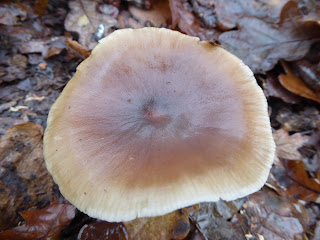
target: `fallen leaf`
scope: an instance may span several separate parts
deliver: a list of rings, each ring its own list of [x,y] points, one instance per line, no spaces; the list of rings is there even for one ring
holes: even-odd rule
[[[108,34],[110,29],[117,26],[117,20],[111,16],[107,14],[103,13],[97,11],[98,7],[98,1],[80,0],[82,1],[70,1],[69,4],[70,11],[65,19],[64,26],[67,31],[76,32],[79,34],[79,43],[91,49],[95,47],[100,39]]]
[[[15,3],[11,2],[7,3],[9,4],[0,4],[0,24],[8,25],[10,26],[18,24],[19,20],[20,21],[26,20],[28,15],[27,8],[20,2]]]
[[[231,220],[234,215],[238,213],[245,199],[238,199],[233,201],[227,202],[221,200],[217,202],[201,203],[199,211],[192,214],[192,218],[196,220],[200,227],[204,235],[209,239],[233,239],[234,232]],[[243,239],[244,235],[243,233],[238,239]]]
[[[285,88],[293,93],[303,97],[306,98],[313,100],[319,103],[320,103],[320,96],[318,95],[314,92],[298,77],[294,74],[287,63],[283,61],[280,62],[285,70],[286,74],[281,74],[279,77],[280,82]]]
[[[47,172],[43,158],[42,147],[43,128],[39,125],[35,123],[27,123],[10,127],[5,135],[1,137],[0,146],[0,230],[4,230],[17,225],[20,220],[18,213],[19,211],[29,209],[34,206],[39,207],[43,207],[49,204],[53,199],[52,191],[53,181],[49,173]]]
[[[66,38],[66,42],[67,44],[73,51],[74,52],[78,55],[83,59],[84,59],[90,56],[91,52],[87,47],[82,45],[76,41],[75,40],[71,40],[68,38]]]
[[[297,132],[308,131],[316,129],[320,129],[320,113],[318,109],[314,107],[305,107],[302,111],[296,112],[295,112],[289,108],[283,107],[278,110],[276,117],[277,122],[281,123],[281,128],[289,132]]]
[[[20,53],[24,54],[31,53],[42,53],[43,58],[48,58],[52,56],[60,54],[62,50],[66,48],[65,39],[62,35],[58,37],[52,37],[44,40],[40,39],[33,39],[29,41],[21,43],[18,47],[20,52]]]
[[[25,220],[25,224],[6,231],[0,233],[0,240],[34,240],[38,239],[55,240],[60,240],[60,233],[63,228],[70,223],[75,216],[75,207],[71,205],[63,204],[57,204],[55,203],[45,208],[40,210],[32,210],[19,212]]]
[[[101,222],[97,222],[89,224],[85,224],[81,229],[78,235],[77,239],[80,240],[128,240],[127,232],[123,224],[119,223],[113,223],[102,221]]]
[[[48,4],[49,0],[36,0],[35,2],[34,11],[37,15],[41,16],[44,15],[46,9]]]
[[[309,177],[305,169],[305,165],[302,161],[282,160],[280,164],[274,165],[272,169],[268,180],[266,185],[277,192],[280,195],[284,197],[291,198],[293,202],[297,202],[300,200],[307,202],[315,202],[319,204],[320,200],[318,188],[319,186],[318,179]]]
[[[146,26],[148,24],[152,26],[153,27],[159,27],[168,26],[171,22],[171,15],[169,6],[169,2],[166,0],[158,0],[153,3],[151,9],[147,10],[142,9],[135,6],[129,6],[129,11],[135,19],[139,21],[142,24]]]
[[[129,239],[135,240],[154,239],[162,240],[175,239],[182,239],[186,237],[190,229],[189,214],[190,209],[184,208],[168,214],[161,216],[149,218],[139,218],[129,222],[124,222],[125,227],[126,227]]]
[[[290,61],[301,59],[308,51],[312,43],[318,41],[320,37],[320,24],[316,21],[303,21],[303,18],[299,11],[298,4],[294,1],[288,1],[282,9],[279,23],[270,23],[258,18],[250,17],[244,17],[239,20],[239,29],[234,31],[229,31],[222,33],[219,37],[222,46],[240,58],[256,73],[264,73],[273,68],[280,58]]]
[[[303,146],[303,144],[307,142],[309,137],[308,136],[304,136],[300,133],[296,133],[292,135],[289,135],[289,133],[283,129],[280,129],[274,132],[273,133],[273,137],[275,141],[276,145],[276,162],[279,162],[279,158],[282,159],[297,160],[301,160],[301,154],[297,151],[298,149],[299,148]]]
[[[301,77],[301,78],[306,85],[315,93],[319,96],[320,96],[320,58],[317,63],[311,63],[313,62],[306,60],[308,59],[303,59],[293,62],[292,63],[293,69],[296,69]],[[312,50],[313,49],[309,50],[312,51]]]
[[[284,166],[285,164],[286,170],[287,168],[288,175],[291,179],[298,183],[302,186],[319,194],[320,194],[320,175],[319,178],[313,178],[309,177],[305,169],[305,164],[301,161],[285,161]]]
[[[264,91],[266,96],[269,97],[274,97],[282,99],[284,102],[292,104],[296,104],[300,102],[301,102],[301,98],[298,96],[292,93],[286,89],[281,85],[277,76],[271,73],[267,73],[267,74],[264,86],[265,91]]]
[[[249,201],[246,204],[244,216],[245,214],[250,220],[250,230],[251,234],[258,237],[258,234],[263,235],[267,239],[281,239],[283,240],[296,239],[296,237],[302,237],[309,225],[310,219],[305,208],[302,204],[296,204],[292,203],[291,199],[284,196],[279,196],[271,190],[264,188],[262,190],[253,194],[248,197]]]
[[[216,19],[216,23],[219,28],[224,31],[234,29],[237,25],[240,19],[244,17],[253,17],[257,18],[262,19],[267,22],[275,22],[278,20],[282,8],[288,0],[281,0],[273,1],[263,0],[261,1],[243,0],[226,1],[222,0],[209,0],[210,5],[205,7],[215,13]],[[198,0],[199,3],[203,5],[205,1]],[[200,14],[204,11],[202,10]]]
[[[215,29],[204,28],[201,23],[187,8],[187,2],[183,2],[183,0],[170,0],[169,3],[170,8],[172,17],[172,28],[175,28],[177,25],[181,31],[186,33],[189,35],[198,37],[203,40],[206,40],[212,42],[216,42],[221,32],[219,30]]]

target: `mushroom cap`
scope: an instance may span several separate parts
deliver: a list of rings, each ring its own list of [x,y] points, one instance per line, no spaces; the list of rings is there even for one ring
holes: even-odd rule
[[[172,30],[152,28],[118,30],[101,40],[92,52],[91,56],[79,65],[75,75],[70,81],[50,110],[44,138],[44,154],[47,167],[65,198],[82,211],[93,217],[109,221],[127,221],[139,217],[146,217],[162,215],[180,208],[204,201],[233,200],[250,194],[260,189],[266,181],[274,158],[275,146],[272,136],[266,100],[251,71],[242,61],[222,48]]]

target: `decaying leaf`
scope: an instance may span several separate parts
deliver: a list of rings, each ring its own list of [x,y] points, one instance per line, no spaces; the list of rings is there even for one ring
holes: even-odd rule
[[[27,8],[20,2],[15,3],[11,2],[7,3],[8,4],[2,3],[0,5],[0,24],[9,25],[9,26],[14,25],[16,25],[19,21],[24,20],[26,19],[28,15]]]
[[[66,38],[66,42],[67,44],[73,51],[75,53],[78,55],[83,59],[88,58],[91,53],[91,52],[87,47],[82,45],[76,41],[75,40],[71,40],[68,38]]]
[[[194,16],[192,12],[188,11],[186,7],[186,3],[183,2],[183,0],[172,0],[168,2],[170,3],[169,4],[172,16],[172,28],[174,28],[178,26],[180,30],[188,34],[189,35],[198,37],[203,40],[206,40],[211,42],[215,42],[220,34],[220,31],[216,29],[212,29],[204,28],[199,20]]]
[[[268,180],[266,185],[276,191],[280,195],[284,197],[291,198],[291,202],[297,202],[298,200],[302,200],[306,202],[320,202],[319,192],[320,182],[320,175],[316,178],[309,177],[309,176],[305,168],[305,164],[301,161],[293,160],[282,160],[280,164],[275,164],[271,170],[270,176]]]
[[[262,19],[267,22],[276,22],[280,15],[281,10],[284,5],[288,0],[280,0],[274,1],[262,0],[258,1],[248,0],[236,0],[230,1],[218,0],[214,0],[206,1],[198,0],[193,2],[199,2],[200,7],[207,4],[207,9],[215,13],[216,17],[216,23],[219,28],[224,31],[233,29],[233,28],[237,27],[237,24],[241,18],[246,17],[253,17],[257,18]],[[199,13],[203,12],[203,10]]]
[[[280,82],[285,88],[293,93],[306,98],[309,99],[313,100],[319,103],[320,103],[320,95],[319,95],[314,92],[298,77],[294,74],[287,63],[283,61],[281,61],[282,65],[286,72],[286,74],[281,74],[279,77]]]
[[[112,13],[108,14],[101,12],[97,12],[98,6],[98,1],[80,0],[82,1],[70,1],[69,6],[71,10],[68,14],[66,18],[64,23],[66,30],[73,32],[77,32],[79,35],[79,43],[91,49],[96,46],[98,42],[102,37],[106,36],[111,28],[117,26],[117,21],[112,17]],[[109,6],[104,4],[106,8]],[[99,25],[101,27],[98,29]],[[95,35],[98,34],[99,36]],[[102,6],[99,7],[102,8]]]
[[[183,239],[187,236],[190,229],[189,212],[193,208],[184,208],[168,214],[161,216],[149,218],[139,218],[135,220],[127,222],[123,222],[127,230],[129,239],[137,240],[152,239],[164,240],[175,239]]]
[[[0,146],[0,230],[4,230],[14,226],[19,222],[19,211],[28,209],[35,206],[39,207],[43,207],[51,202],[53,198],[52,191],[53,181],[49,173],[47,172],[43,158],[42,147],[43,128],[39,125],[35,123],[27,123],[10,127],[5,135],[1,137]]]
[[[192,218],[196,220],[206,237],[210,239],[233,239],[233,234],[234,232],[232,224],[230,220],[234,215],[234,214],[238,213],[242,205],[245,200],[243,199],[238,199],[233,201],[227,202],[221,200],[217,202],[201,203],[199,211],[192,214]],[[240,234],[239,239],[243,239],[244,234]]]
[[[273,137],[275,141],[276,145],[276,158],[275,162],[277,163],[279,162],[279,158],[282,159],[299,160],[301,159],[301,155],[298,151],[298,147],[299,149],[303,144],[307,142],[309,137],[308,136],[304,136],[300,133],[296,133],[292,135],[288,135],[290,134],[281,128],[273,133]]]
[[[294,1],[288,1],[286,5],[282,8],[280,20],[278,23],[269,23],[261,19],[250,17],[245,17],[239,20],[239,30],[225,32],[220,35],[219,39],[223,47],[224,47],[244,61],[255,73],[263,73],[273,68],[280,58],[290,61],[296,60],[302,58],[308,51],[312,43],[319,40],[320,36],[320,24],[316,21],[304,21],[302,16],[299,11],[298,4]]]
[[[258,237],[258,234],[262,235],[266,239],[281,239],[283,240],[296,239],[304,234],[309,223],[309,218],[305,208],[302,204],[295,204],[289,199],[285,197],[279,196],[271,190],[264,188],[263,190],[249,196],[249,201],[244,204],[244,209],[241,213],[250,219],[250,233],[254,236]]]
[[[305,188],[320,194],[320,176],[317,177],[319,178],[313,178],[308,176],[307,172],[306,172],[304,163],[301,161],[285,161],[285,168],[286,166],[288,176],[293,180],[298,183]]]
[[[282,128],[287,131],[290,132],[297,132],[308,131],[316,129],[320,129],[320,113],[318,109],[310,106],[311,107],[307,107],[301,111],[297,112],[293,112],[290,108],[286,108],[284,107],[279,109],[277,114],[276,116],[276,120],[280,123]]]
[[[64,226],[68,225],[71,222],[75,215],[75,207],[71,205],[63,204],[57,204],[55,203],[45,208],[40,210],[32,210],[19,212],[25,220],[25,224],[6,231],[0,233],[0,240],[35,240],[39,239],[54,240],[60,240],[60,233]]]
[[[20,43],[22,44],[18,46],[20,53],[24,54],[31,53],[41,53],[44,58],[48,58],[55,55],[59,54],[63,51],[62,50],[66,48],[65,40],[63,36],[59,36],[61,37],[54,37],[47,39],[44,40],[40,39],[34,39],[26,42]]]
[[[270,97],[274,97],[282,99],[283,101],[287,103],[294,104],[299,103],[301,100],[302,99],[298,96],[292,93],[283,87],[280,83],[277,76],[274,74],[272,74],[268,73],[264,84],[265,94],[266,96]]]
[[[293,69],[296,69],[304,83],[315,93],[319,96],[320,96],[320,56],[319,59],[315,59],[314,62],[304,59],[293,62],[292,63]],[[312,49],[310,49],[310,52],[315,51]]]
[[[147,24],[153,27],[159,27],[168,26],[171,22],[171,15],[169,6],[169,2],[166,0],[158,0],[153,3],[151,8],[150,10],[146,10],[139,8],[135,6],[129,6],[129,11],[135,19],[139,21],[142,24],[146,26]]]
[[[102,221],[101,222],[97,222],[89,224],[85,224],[81,229],[78,235],[78,240],[128,240],[128,238],[126,230],[123,224],[121,223],[113,223]]]
[[[303,144],[307,142],[308,138],[308,136],[304,136],[300,133],[296,133],[292,135],[288,135],[290,134],[281,128],[273,133],[273,137],[275,141],[276,145],[276,157],[283,159],[298,160],[302,159],[301,158],[301,154],[297,151]]]

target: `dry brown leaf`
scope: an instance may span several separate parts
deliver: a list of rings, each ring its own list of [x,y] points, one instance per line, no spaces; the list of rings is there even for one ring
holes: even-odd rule
[[[283,61],[281,61],[281,63],[286,72],[286,74],[281,74],[279,77],[280,82],[282,85],[284,87],[291,92],[298,95],[315,101],[319,103],[320,103],[320,96],[318,95],[314,92],[298,77],[294,74],[287,63]]]
[[[65,39],[62,35],[58,37],[54,37],[45,39],[34,39],[24,42],[23,42],[19,45],[18,46],[20,53],[24,54],[33,53],[41,53],[44,58],[48,58],[52,56],[60,54],[62,50],[66,48]]]
[[[139,218],[135,220],[128,222],[123,222],[127,230],[129,239],[137,240],[152,239],[164,240],[177,239],[181,239],[185,238],[188,234],[190,227],[189,216],[189,212],[191,209],[184,208],[168,214],[162,216],[149,218]]]
[[[263,73],[273,68],[278,61],[278,60],[283,59],[290,61],[300,59],[306,55],[311,45],[312,44],[320,39],[320,24],[316,21],[305,21],[300,13],[297,2],[293,1],[288,1],[282,9],[279,23],[270,23],[254,17],[244,17],[239,20],[239,25],[238,30],[224,32],[219,36],[219,40],[224,47],[244,61],[255,73]]]
[[[289,108],[285,107],[281,108],[277,111],[276,120],[280,123],[282,128],[287,131],[290,132],[299,132],[308,131],[316,129],[320,129],[320,113],[318,109],[310,106],[311,107],[306,107],[301,111],[297,112],[293,111]]]
[[[268,73],[265,82],[264,87],[266,96],[274,97],[282,99],[283,101],[287,103],[294,104],[301,102],[301,98],[298,96],[292,93],[286,89],[281,85],[277,76],[271,73]]]
[[[216,15],[218,27],[225,31],[230,30],[236,27],[240,19],[244,17],[253,17],[257,18],[262,19],[267,22],[276,22],[279,17],[282,8],[288,0],[280,0],[274,1],[262,0],[258,1],[246,0],[235,0],[231,1],[219,0],[213,0],[209,1],[213,6]],[[202,3],[204,1],[198,0]]]
[[[266,185],[277,192],[280,195],[284,197],[291,198],[293,202],[298,202],[298,200],[302,200],[306,202],[320,202],[319,191],[320,184],[319,183],[320,176],[316,179],[309,177],[305,169],[305,165],[302,161],[282,160],[281,165],[277,164],[272,167],[270,176]]]
[[[36,0],[35,2],[34,11],[37,15],[41,16],[44,15],[46,9],[48,4],[49,0]]]
[[[52,191],[53,181],[49,173],[47,172],[43,158],[42,147],[43,128],[39,124],[33,123],[27,123],[10,127],[5,135],[1,137],[0,146],[0,230],[4,230],[14,226],[20,221],[18,212],[24,209],[28,209],[35,206],[39,207],[43,207],[51,202],[53,198]]]
[[[146,23],[154,27],[159,27],[168,26],[171,22],[171,15],[169,6],[169,2],[166,0],[158,0],[153,3],[151,8],[150,10],[146,10],[139,8],[135,6],[129,6],[129,11],[135,19],[139,21],[141,24],[146,25]]]
[[[0,233],[0,240],[39,240],[43,239],[50,240],[60,240],[60,233],[64,226],[68,225],[72,220],[75,216],[75,207],[71,205],[61,204],[57,204],[55,203],[43,209],[39,210],[32,210],[19,212],[27,222],[23,225],[14,228]]]
[[[98,6],[98,1],[80,0],[82,1],[70,1],[69,3],[70,11],[65,19],[64,25],[67,31],[76,32],[79,34],[79,43],[91,49],[92,49],[98,44],[98,40],[107,35],[111,27],[116,27],[118,23],[112,15],[112,14],[109,15],[97,10],[100,8],[103,8],[103,6]],[[100,25],[101,32],[97,38],[96,34]]]
[[[301,161],[286,161],[285,160],[284,165],[286,167],[288,176],[293,180],[298,183],[302,186],[307,189],[315,192],[319,194],[320,194],[320,175],[318,179],[309,177],[305,169],[305,164]]]
[[[82,45],[76,41],[75,40],[71,40],[68,38],[66,38],[66,42],[69,47],[78,55],[80,55],[81,58],[84,59],[90,56],[91,52],[87,47]]]
[[[309,138],[308,136],[304,136],[300,133],[296,133],[292,135],[291,135],[286,131],[282,129],[276,130],[278,131],[273,132],[273,137],[275,141],[276,145],[276,163],[280,161],[279,160],[278,158],[282,159],[297,160],[301,160],[301,154],[297,151],[298,149],[299,148],[303,146],[303,144],[307,142]]]
[[[215,42],[218,38],[221,32],[218,30],[214,29],[210,29],[203,27],[200,21],[194,16],[192,12],[188,11],[188,10],[182,0],[170,0],[169,3],[170,8],[172,17],[172,28],[175,28],[177,25],[181,31],[186,33],[189,35],[198,37],[203,40],[206,40],[211,42]]]

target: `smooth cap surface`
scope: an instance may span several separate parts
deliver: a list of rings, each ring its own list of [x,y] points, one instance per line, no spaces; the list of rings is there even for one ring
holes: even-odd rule
[[[125,221],[140,217],[161,215],[186,206],[205,201],[232,200],[245,196],[260,189],[266,181],[274,156],[275,146],[272,136],[267,110],[267,102],[250,69],[236,57],[220,47],[211,45],[196,38],[166,29],[144,28],[135,30],[129,29],[116,31],[101,41],[89,57],[78,66],[77,71],[51,109],[44,138],[44,154],[47,167],[64,196],[79,209],[91,216],[109,221]]]

